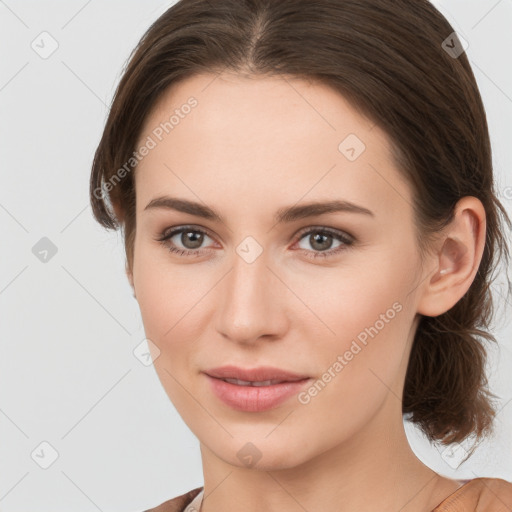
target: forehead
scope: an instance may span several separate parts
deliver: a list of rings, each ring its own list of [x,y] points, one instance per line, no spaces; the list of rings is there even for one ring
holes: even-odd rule
[[[235,200],[243,196],[245,208],[262,207],[265,201],[288,204],[302,199],[333,198],[341,197],[372,206],[374,210],[385,209],[398,210],[408,207],[398,203],[397,198],[407,199],[409,192],[407,183],[403,182],[392,161],[389,142],[385,133],[357,111],[336,91],[324,84],[291,77],[249,77],[225,72],[219,75],[209,74],[195,75],[174,85],[166,91],[147,117],[139,138],[138,147],[151,138],[155,145],[139,163],[136,170],[137,202],[140,211],[156,193],[176,194],[217,206],[221,187],[226,209],[230,199]]]
[[[164,92],[145,120],[142,133],[148,133],[176,112],[180,118],[173,121],[173,134],[179,133],[178,126],[184,118],[191,118],[187,125],[193,125],[194,130],[206,142],[212,137],[221,138],[227,142],[234,140],[240,143],[242,138],[236,129],[243,128],[244,134],[256,137],[255,141],[272,141],[277,134],[282,138],[306,138],[313,142],[320,138],[328,137],[330,142],[334,142],[345,133],[354,133],[364,140],[374,128],[374,123],[354,110],[348,102],[336,91],[327,85],[317,81],[282,76],[264,77],[247,76],[225,71],[220,74],[198,74],[174,84]],[[386,150],[387,142],[385,135],[376,129],[372,136],[372,144],[378,143]],[[197,105],[189,111],[187,104],[192,97],[197,101]],[[184,115],[179,110],[188,111]]]

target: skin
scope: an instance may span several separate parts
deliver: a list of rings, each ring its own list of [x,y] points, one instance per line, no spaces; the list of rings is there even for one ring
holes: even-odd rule
[[[409,354],[420,315],[438,316],[454,306],[469,288],[482,258],[485,236],[485,210],[478,199],[466,196],[458,203],[455,216],[422,264],[415,239],[411,190],[394,165],[386,134],[356,111],[339,94],[324,85],[295,78],[246,76],[225,72],[219,75],[196,75],[168,90],[147,117],[138,144],[193,95],[199,104],[143,158],[136,170],[136,231],[133,268],[126,269],[140,308],[158,376],[167,394],[200,443],[205,491],[202,512],[245,510],[291,512],[306,510],[404,512],[430,511],[462,484],[433,472],[416,457],[406,438],[401,411],[401,399]],[[248,367],[271,365],[319,379],[365,328],[373,325],[397,302],[402,308],[306,405],[293,398],[273,410],[255,413],[235,411],[214,396],[202,371],[226,364]],[[374,216],[343,212],[325,214],[276,225],[273,219],[277,209],[313,200],[345,199],[373,211]],[[174,254],[157,238],[170,228],[188,225],[207,231],[197,257]],[[224,223],[165,208],[145,209],[149,201],[161,194],[201,202],[223,215]],[[321,251],[306,231],[326,227],[356,238],[353,244],[326,258],[307,258]],[[356,134],[367,148],[351,162],[337,148],[348,134]],[[264,251],[250,265],[235,250],[247,236],[253,237]],[[250,441],[262,457],[250,468],[236,454]],[[194,250],[193,245],[178,234],[171,239],[178,248]],[[344,243],[329,237],[323,244],[334,251]]]

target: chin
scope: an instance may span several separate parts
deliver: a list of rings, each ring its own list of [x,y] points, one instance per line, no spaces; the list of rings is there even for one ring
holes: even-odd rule
[[[283,440],[276,439],[272,441],[259,438],[254,441],[248,441],[249,438],[244,436],[244,440],[238,439],[234,439],[230,444],[229,448],[219,450],[218,456],[228,463],[239,468],[244,468],[262,471],[274,471],[287,469],[295,467],[303,463],[305,454],[303,451],[298,451],[290,446],[286,446]]]

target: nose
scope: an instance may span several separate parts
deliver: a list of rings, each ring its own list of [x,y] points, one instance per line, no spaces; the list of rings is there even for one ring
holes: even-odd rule
[[[289,326],[289,320],[285,303],[287,290],[285,284],[280,280],[276,271],[270,267],[264,251],[256,260],[250,263],[235,253],[231,270],[226,275],[217,290],[216,327],[218,332],[225,338],[234,342],[247,345],[255,343],[263,337],[274,340],[283,336]]]

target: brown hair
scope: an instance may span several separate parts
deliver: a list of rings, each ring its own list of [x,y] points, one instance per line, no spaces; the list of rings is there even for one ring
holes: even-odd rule
[[[465,53],[449,53],[461,45],[452,27],[437,9],[425,0],[180,0],[154,22],[133,51],[113,99],[106,125],[94,158],[90,183],[90,198],[95,219],[107,228],[123,228],[128,268],[132,269],[135,222],[134,152],[141,128],[152,107],[169,86],[197,73],[227,70],[259,76],[285,75],[318,80],[336,89],[363,115],[375,122],[389,137],[397,167],[413,187],[418,246],[423,257],[434,235],[452,220],[455,205],[463,196],[475,196],[482,202],[486,213],[486,243],[480,267],[469,290],[452,309],[437,317],[422,317],[414,340],[404,387],[403,410],[431,441],[459,442],[476,433],[477,440],[492,432],[495,410],[485,373],[486,353],[483,340],[497,342],[489,330],[494,311],[490,287],[499,259],[510,260],[502,220],[511,228],[511,222],[494,189],[492,158],[486,116],[476,81]],[[109,212],[109,201],[116,209]]]

